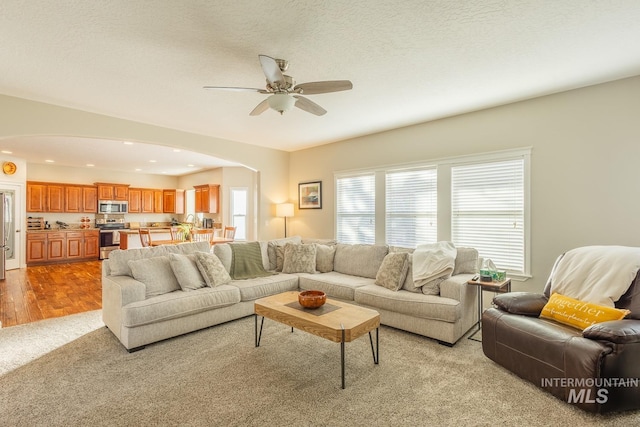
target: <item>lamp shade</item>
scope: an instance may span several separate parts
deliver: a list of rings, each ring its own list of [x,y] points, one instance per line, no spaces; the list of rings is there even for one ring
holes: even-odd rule
[[[273,109],[277,111],[281,114],[292,109],[296,101],[296,99],[289,95],[285,93],[277,93],[272,95],[267,99],[269,106]]]
[[[277,204],[276,207],[276,216],[279,217],[290,217],[294,216],[294,205],[291,203],[283,203],[281,204]]]

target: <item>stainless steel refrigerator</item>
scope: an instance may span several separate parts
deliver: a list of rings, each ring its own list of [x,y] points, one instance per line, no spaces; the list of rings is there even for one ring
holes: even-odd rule
[[[13,193],[9,192],[0,192],[0,224],[2,225],[0,228],[0,280],[5,280],[6,262],[8,252],[12,258],[13,242],[11,238],[13,235]]]

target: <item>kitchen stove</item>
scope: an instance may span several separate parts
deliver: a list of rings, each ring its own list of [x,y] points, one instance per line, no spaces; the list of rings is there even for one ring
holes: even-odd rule
[[[105,259],[109,258],[109,254],[112,250],[119,249],[120,243],[120,231],[126,230],[124,214],[96,214],[96,227],[100,229],[100,259]]]

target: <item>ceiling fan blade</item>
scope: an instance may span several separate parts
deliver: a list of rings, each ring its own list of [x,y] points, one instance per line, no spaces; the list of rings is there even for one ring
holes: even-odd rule
[[[349,90],[353,88],[352,82],[348,80],[339,80],[335,81],[328,81],[312,82],[299,84],[294,87],[294,92],[303,94],[307,95],[327,93],[340,91]]]
[[[328,112],[317,104],[307,98],[297,95],[293,95],[296,100],[295,106],[303,110],[318,116],[322,116]]]
[[[246,92],[256,92],[264,94],[270,93],[264,89],[253,88],[235,87],[223,87],[207,86],[202,87],[205,89],[212,90],[225,90],[229,91]]]
[[[250,116],[255,116],[259,115],[265,111],[269,108],[268,99],[268,98],[259,103],[250,113]]]
[[[259,55],[259,59],[264,73],[267,79],[272,86],[277,87],[283,85],[285,81],[283,74],[278,64],[275,59],[265,55]]]

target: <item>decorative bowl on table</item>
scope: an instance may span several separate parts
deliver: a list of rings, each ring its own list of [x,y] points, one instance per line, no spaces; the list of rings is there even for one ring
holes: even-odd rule
[[[321,307],[326,301],[326,295],[324,292],[316,290],[310,290],[306,291],[299,292],[298,298],[299,304],[305,308],[313,309]]]

